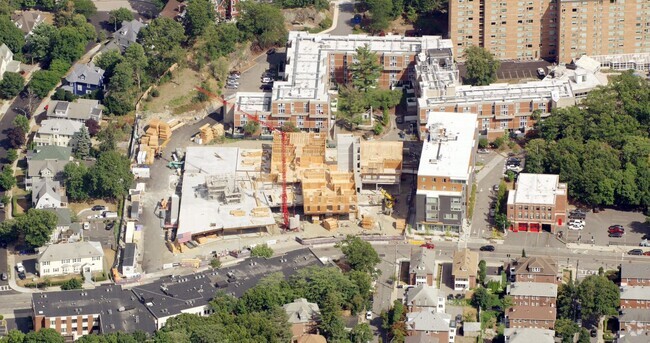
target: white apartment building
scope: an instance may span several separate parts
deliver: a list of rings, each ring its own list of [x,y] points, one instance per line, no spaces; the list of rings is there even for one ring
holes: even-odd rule
[[[39,254],[36,265],[36,269],[41,277],[60,275],[73,274],[85,272],[103,272],[103,260],[104,254],[100,242],[87,242],[66,243],[47,245]]]
[[[83,124],[82,122],[65,119],[49,119],[41,121],[41,126],[38,130],[34,138],[34,142],[36,146],[41,146],[52,145],[65,147],[68,146],[74,146],[75,142],[72,141],[73,135],[80,130]]]

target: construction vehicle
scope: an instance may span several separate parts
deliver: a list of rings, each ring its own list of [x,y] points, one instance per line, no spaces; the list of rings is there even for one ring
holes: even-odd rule
[[[287,167],[286,156],[287,154],[286,149],[289,137],[281,128],[277,128],[270,123],[259,119],[258,117],[240,110],[245,115],[247,119],[256,122],[269,129],[270,132],[277,131],[280,133],[282,143],[281,148],[281,158],[282,162],[281,167],[282,185],[281,202],[282,200],[281,207],[282,217],[285,230],[289,230],[289,216],[288,205],[287,186],[286,177]],[[195,89],[209,97],[214,98],[218,98],[220,97],[200,87],[195,86]],[[227,101],[221,96],[224,108],[227,106]]]
[[[384,198],[383,204],[384,206],[384,213],[388,215],[392,214],[393,207],[395,202],[395,198],[392,195],[382,188],[380,188],[380,191]]]
[[[168,161],[167,167],[171,169],[178,169],[182,168],[183,164],[183,162],[179,161],[170,161],[169,163]]]

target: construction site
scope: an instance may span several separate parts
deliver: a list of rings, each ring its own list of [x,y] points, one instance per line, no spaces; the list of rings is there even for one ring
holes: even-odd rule
[[[182,250],[182,243],[201,244],[216,239],[233,236],[277,235],[287,232],[304,232],[310,228],[321,227],[320,232],[335,232],[340,228],[358,228],[359,232],[378,233],[382,226],[400,231],[405,229],[405,215],[393,214],[393,206],[398,201],[402,168],[402,142],[390,141],[360,141],[359,137],[340,134],[335,147],[328,146],[325,133],[285,132],[275,131],[272,142],[262,145],[262,149],[246,149],[234,147],[204,146],[187,147],[184,158],[177,225],[173,250]],[[221,134],[220,127],[202,127],[194,139],[194,143],[205,144]]]

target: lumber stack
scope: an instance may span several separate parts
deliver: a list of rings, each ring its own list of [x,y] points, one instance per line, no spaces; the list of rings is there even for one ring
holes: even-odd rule
[[[362,219],[361,223],[361,227],[364,229],[369,230],[373,229],[375,222],[373,218],[369,216],[364,216]]]
[[[323,227],[329,231],[335,231],[337,230],[339,226],[338,224],[338,220],[334,218],[326,218],[328,219],[324,219],[322,222]]]

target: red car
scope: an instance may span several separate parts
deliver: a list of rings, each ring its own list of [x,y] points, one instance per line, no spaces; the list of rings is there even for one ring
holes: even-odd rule
[[[650,256],[650,251],[646,251],[642,254],[645,256]]]
[[[613,225],[608,228],[608,233],[612,234],[613,233],[624,233],[625,231],[624,227],[621,225]]]
[[[433,249],[435,248],[434,244],[430,243],[425,243],[419,246],[425,248],[429,249]]]

